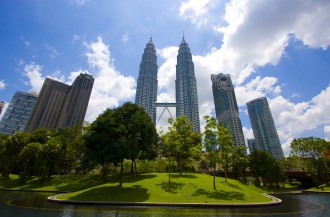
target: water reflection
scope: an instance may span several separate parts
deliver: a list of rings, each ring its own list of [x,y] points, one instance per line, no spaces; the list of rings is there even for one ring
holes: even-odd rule
[[[289,194],[275,195],[283,200],[282,204],[277,206],[257,207],[223,208],[198,208],[158,207],[133,207],[95,206],[66,205],[55,203],[46,202],[46,197],[53,195],[52,193],[21,192],[11,191],[0,191],[0,204],[1,216],[5,217],[20,216],[42,217],[46,216],[55,217],[83,217],[87,216],[104,217],[151,217],[174,216],[229,216],[268,216],[272,217],[283,216],[308,216],[323,217],[327,216],[330,211],[330,204],[329,195],[325,194]]]

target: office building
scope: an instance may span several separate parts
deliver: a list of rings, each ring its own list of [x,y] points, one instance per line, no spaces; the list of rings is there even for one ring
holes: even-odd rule
[[[32,132],[38,128],[46,128],[53,130],[81,124],[84,120],[94,81],[94,78],[90,75],[81,73],[75,80],[71,86],[48,78],[46,78],[42,87],[37,101],[26,126],[25,131]]]
[[[253,100],[246,103],[247,105],[248,111],[253,132],[256,145],[257,149],[265,150],[272,154],[274,158],[278,160],[284,157],[283,151],[280,142],[275,125],[273,119],[268,103],[267,99],[265,97],[261,97]]]
[[[185,115],[187,116],[189,121],[193,123],[193,127],[194,132],[200,133],[200,128],[199,111],[198,104],[197,87],[195,75],[194,66],[192,59],[192,54],[190,53],[190,49],[187,43],[183,37],[182,41],[180,45],[177,57],[176,74],[176,79],[175,83],[176,91],[176,117],[179,117]]]
[[[28,93],[17,91],[14,95],[4,114],[3,118],[1,119],[0,126],[0,134],[4,134],[13,135],[14,133],[24,131],[24,129],[26,125],[32,109],[38,97],[36,93]]]
[[[137,85],[135,103],[144,108],[148,114],[151,118],[154,124],[156,124],[156,110],[157,92],[158,82],[157,77],[158,69],[156,51],[151,37],[147,44],[143,54],[142,53],[142,58],[139,69],[139,75],[137,81]]]
[[[247,142],[250,153],[254,150],[258,150],[258,147],[256,147],[255,139],[247,139]]]
[[[241,146],[245,145],[243,132],[241,122],[239,116],[239,112],[236,98],[233,85],[229,74],[223,74],[221,73],[217,75],[212,74],[211,76],[213,96],[215,106],[216,116],[218,123],[222,124],[226,127],[230,129],[232,135],[233,141],[236,146]]]

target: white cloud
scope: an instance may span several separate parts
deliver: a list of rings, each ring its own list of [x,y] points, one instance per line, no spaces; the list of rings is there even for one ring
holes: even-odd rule
[[[6,85],[7,84],[3,81],[5,80],[0,80],[0,90],[5,89]]]
[[[326,125],[328,126],[324,126],[324,132],[326,135],[325,139],[328,141],[330,141],[330,125]]]
[[[129,40],[129,36],[128,33],[124,33],[121,38],[121,40],[124,44],[125,43]]]
[[[34,62],[30,62],[29,64],[25,65],[23,72],[23,75],[27,77],[28,77],[29,80],[27,84],[32,87],[31,88],[30,91],[35,91],[33,92],[39,93],[45,79],[45,77],[43,77],[41,71],[43,67],[39,65]]]
[[[207,23],[208,19],[207,18],[208,11],[211,4],[210,5],[210,0],[188,0],[186,1],[181,3],[179,11],[182,18],[186,20],[190,20],[191,22],[197,26],[202,26],[202,25]]]
[[[114,65],[114,61],[115,60],[111,59],[109,47],[103,41],[101,37],[98,37],[97,41],[88,43],[85,43],[87,50],[85,54],[87,58],[87,61],[92,70],[92,75],[93,73],[95,79],[93,89],[86,116],[86,121],[93,121],[96,117],[98,115],[106,109],[105,108],[118,106],[122,102],[131,99],[135,95],[136,83],[134,78],[130,76],[126,77],[116,70]]]
[[[90,1],[91,0],[73,0],[74,2],[75,3],[79,5],[80,7],[80,5],[84,5],[86,3]]]
[[[4,115],[4,114],[6,111],[8,107],[9,103],[7,102],[5,102],[5,104],[3,108],[2,107],[2,111],[0,115],[0,122],[1,120]]]
[[[72,43],[74,43],[76,41],[80,40],[80,36],[76,34],[75,33],[72,37]]]
[[[281,141],[287,141],[293,138],[301,137],[301,135],[306,134],[311,130],[316,129],[323,126],[325,132],[328,136],[328,127],[326,127],[330,125],[330,113],[328,112],[330,109],[330,85],[324,90],[307,102],[302,102],[295,104],[286,99],[282,96],[274,97],[276,98],[270,100],[269,103],[273,116],[278,132]],[[288,145],[288,141],[284,143]]]
[[[50,55],[51,59],[53,59],[61,54],[52,46],[46,43],[45,46],[46,50],[50,51],[51,53],[51,57]]]

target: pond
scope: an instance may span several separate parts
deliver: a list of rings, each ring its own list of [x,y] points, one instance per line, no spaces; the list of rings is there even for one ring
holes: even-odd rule
[[[104,217],[143,217],[182,216],[187,216],[191,217],[198,216],[224,216],[228,217],[233,216],[266,216],[270,217],[285,216],[296,217],[300,216],[309,217],[328,217],[330,212],[330,195],[323,193],[284,194],[280,194],[274,195],[284,201],[281,205],[261,207],[213,208],[196,208],[160,207],[139,207],[117,206],[96,206],[74,205],[68,205],[49,202],[45,199],[49,196],[54,195],[54,193],[28,192],[23,191],[0,191],[0,217],[28,217],[26,216],[34,217],[83,217],[87,216]]]

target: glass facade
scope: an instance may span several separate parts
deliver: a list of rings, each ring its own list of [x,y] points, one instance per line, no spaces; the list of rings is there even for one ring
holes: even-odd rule
[[[218,123],[222,123],[226,127],[230,129],[235,146],[244,146],[245,144],[244,140],[244,136],[241,123],[239,116],[239,112],[236,98],[233,85],[229,74],[223,74],[221,73],[217,75],[212,74],[211,76],[213,96],[215,106],[216,116]]]
[[[185,115],[189,118],[187,119],[192,122],[194,127],[194,132],[200,133],[200,128],[199,111],[198,104],[197,87],[195,75],[194,66],[191,53],[190,54],[190,49],[187,43],[183,37],[183,39],[179,48],[177,59],[176,72],[176,79],[175,83],[176,87],[176,117],[181,117],[179,116]]]
[[[257,149],[259,149],[267,151],[273,155],[275,159],[279,160],[284,156],[283,152],[277,132],[273,119],[268,103],[267,99],[263,97],[247,102],[247,106],[251,124],[254,136]]]
[[[29,93],[28,93],[17,91],[14,95],[7,109],[4,114],[3,118],[1,119],[0,126],[0,134],[7,134],[12,135],[16,132],[20,132],[25,130],[24,129],[26,125],[32,109],[34,105],[37,100],[37,94]]]
[[[154,124],[156,124],[156,110],[157,92],[158,82],[157,77],[158,69],[156,51],[151,37],[147,44],[143,54],[139,69],[139,76],[137,81],[137,85],[135,103],[142,107],[146,110],[148,114],[151,118]]]

